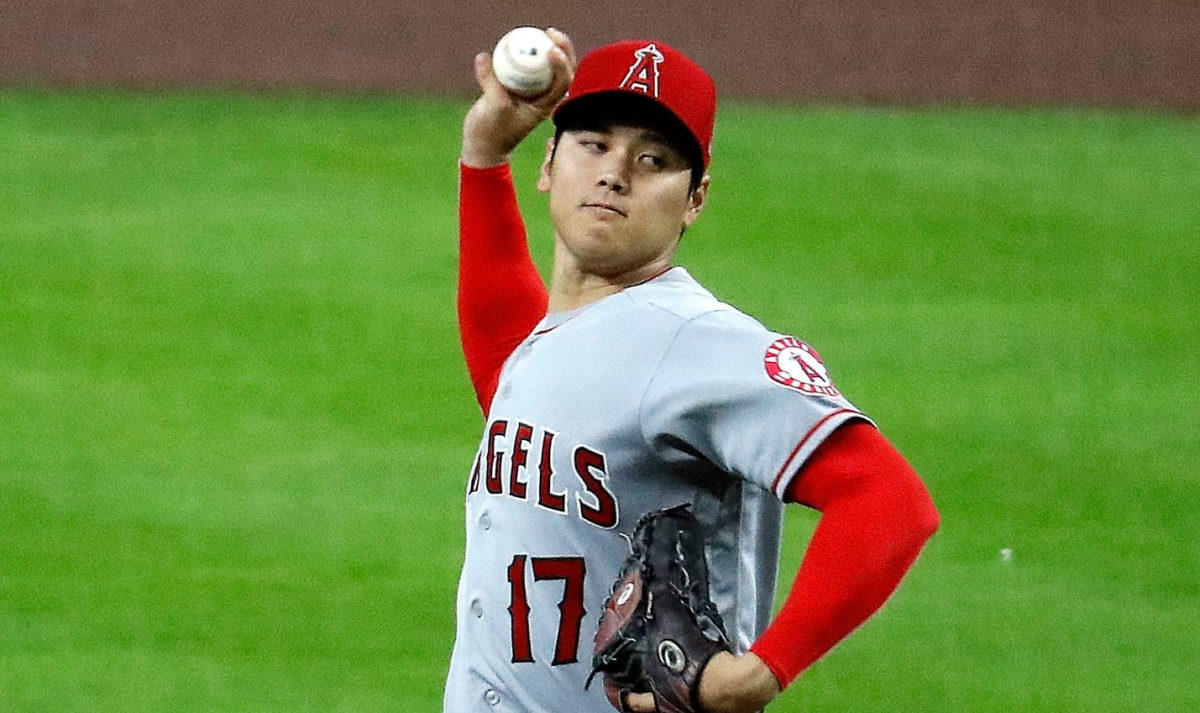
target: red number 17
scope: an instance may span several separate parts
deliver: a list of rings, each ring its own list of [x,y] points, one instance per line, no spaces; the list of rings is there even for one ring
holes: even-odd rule
[[[586,572],[585,561],[578,557],[557,557],[547,558],[531,557],[534,581],[561,579],[565,581],[563,597],[558,606],[560,616],[554,656],[552,666],[576,662],[581,623],[586,613],[583,604],[584,577]],[[511,604],[508,610],[512,620],[512,663],[533,662],[529,623],[530,609],[526,594],[526,554],[517,554],[507,569],[508,580],[511,586]]]

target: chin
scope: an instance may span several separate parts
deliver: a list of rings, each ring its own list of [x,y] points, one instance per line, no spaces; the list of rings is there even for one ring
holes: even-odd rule
[[[580,232],[580,237],[571,241],[569,247],[581,262],[608,262],[614,260],[619,260],[623,252],[622,247],[622,242],[614,231],[593,227]]]

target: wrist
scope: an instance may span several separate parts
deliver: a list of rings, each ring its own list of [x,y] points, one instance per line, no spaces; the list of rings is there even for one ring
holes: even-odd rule
[[[488,169],[498,167],[510,163],[511,159],[511,154],[505,153],[499,153],[470,149],[465,145],[460,154],[460,160],[462,164],[470,168],[479,169]]]
[[[753,713],[760,710],[781,693],[780,684],[766,664],[753,653],[738,655],[722,652],[712,658],[701,676],[699,691],[699,699],[703,713]]]
[[[495,118],[484,114],[482,118],[478,114],[482,99],[472,109],[464,121],[460,156],[460,160],[466,165],[475,168],[490,168],[510,162],[512,152],[522,137],[505,136],[501,126]]]

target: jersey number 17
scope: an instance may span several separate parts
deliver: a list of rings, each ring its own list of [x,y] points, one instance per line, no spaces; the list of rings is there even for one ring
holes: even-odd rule
[[[583,603],[584,581],[586,571],[585,560],[579,557],[530,557],[525,554],[517,554],[507,568],[508,580],[511,586],[511,603],[508,609],[512,622],[512,663],[534,662],[530,633],[530,608],[526,594],[526,578],[527,560],[531,567],[534,581],[563,580],[564,584],[563,596],[559,604],[559,623],[552,666],[577,662],[581,623],[586,613]]]

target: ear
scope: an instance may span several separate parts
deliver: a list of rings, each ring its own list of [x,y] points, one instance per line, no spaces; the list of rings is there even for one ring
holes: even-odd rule
[[[547,139],[544,159],[540,169],[537,185],[537,189],[541,192],[548,193],[550,189],[550,172],[554,155],[555,143],[554,136]]]
[[[705,174],[696,189],[689,195],[689,203],[684,216],[683,230],[689,228],[698,218],[703,209],[707,203],[708,192],[711,184],[711,178],[709,174]]]

